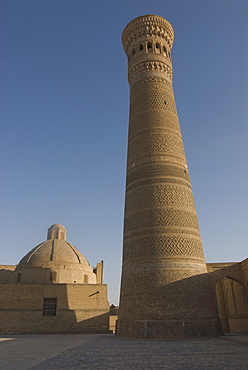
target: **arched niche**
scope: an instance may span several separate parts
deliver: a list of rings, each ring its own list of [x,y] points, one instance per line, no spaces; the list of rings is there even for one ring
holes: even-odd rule
[[[243,282],[237,280],[229,276],[227,276],[219,280],[215,285],[215,290],[218,306],[219,314],[223,329],[224,332],[242,332],[246,333],[248,329],[248,308],[247,293]]]

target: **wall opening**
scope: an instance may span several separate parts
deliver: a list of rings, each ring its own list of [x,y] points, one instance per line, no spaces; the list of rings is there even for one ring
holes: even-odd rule
[[[152,43],[150,42],[147,43],[147,48],[148,52],[152,52]]]
[[[160,44],[158,43],[156,43],[156,52],[159,53],[160,53],[161,49]]]
[[[44,298],[43,301],[43,316],[56,316],[57,304],[57,298]]]
[[[225,277],[216,283],[215,288],[220,319],[222,324],[223,330],[225,333],[234,332],[246,332],[245,328],[248,324],[248,306],[247,297],[244,285],[240,282],[230,277]]]

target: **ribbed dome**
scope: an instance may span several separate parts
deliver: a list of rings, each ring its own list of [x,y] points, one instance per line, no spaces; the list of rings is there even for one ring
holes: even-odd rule
[[[59,224],[53,224],[48,230],[48,239],[34,248],[21,259],[15,270],[16,279],[19,274],[22,283],[45,283],[49,282],[56,283],[79,283],[96,284],[96,275],[86,259],[79,250],[65,240],[66,238],[66,231],[65,227]]]
[[[86,270],[85,269],[88,265],[91,271],[91,269],[89,264],[85,257],[72,245],[64,240],[58,239],[50,239],[33,248],[27,255],[25,255],[19,263],[17,268],[23,268],[21,269],[38,267],[47,268],[73,268]]]

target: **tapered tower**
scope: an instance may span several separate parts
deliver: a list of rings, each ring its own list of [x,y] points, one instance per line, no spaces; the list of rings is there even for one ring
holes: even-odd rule
[[[127,170],[124,230],[123,260],[122,271],[120,309],[118,324],[118,336],[140,338],[180,338],[210,336],[218,336],[221,332],[217,309],[211,291],[206,267],[188,170],[172,87],[172,65],[170,52],[174,35],[172,26],[164,18],[154,15],[145,15],[132,20],[125,28],[122,36],[123,46],[128,59],[128,78],[130,86],[130,111]]]

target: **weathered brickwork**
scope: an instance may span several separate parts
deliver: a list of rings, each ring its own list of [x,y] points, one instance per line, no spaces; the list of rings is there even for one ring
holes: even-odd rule
[[[120,309],[118,324],[118,335],[123,337],[152,338],[179,338],[197,336],[215,336],[221,333],[217,310],[205,264],[198,222],[184,150],[172,85],[172,68],[170,51],[173,43],[173,30],[169,22],[159,16],[149,15],[136,18],[128,24],[123,33],[123,46],[128,58],[128,78],[130,86],[130,112],[127,167],[123,255]]]
[[[219,313],[224,332],[244,333],[248,333],[248,258],[239,263],[208,263],[207,267],[211,280],[213,293],[216,295]]]
[[[144,211],[140,212],[136,212],[132,215],[126,216],[125,221],[124,234],[128,233],[131,231],[135,232],[135,230],[142,228],[151,228],[160,227],[160,232],[162,231],[161,226],[167,229],[175,228],[179,231],[179,227],[182,232],[186,231],[182,228],[194,229],[190,231],[199,234],[198,227],[198,222],[196,214],[191,212],[185,211],[181,209],[169,208],[163,208],[159,209],[151,209]]]
[[[0,284],[0,292],[1,296],[0,305],[0,333],[61,333],[104,332],[108,331],[108,327],[109,305],[107,301],[107,286],[103,284],[40,284]],[[45,297],[57,299],[56,315],[48,316],[43,316],[43,301]]]
[[[185,304],[187,307],[187,318],[191,319],[204,317],[208,317],[209,308],[205,304],[205,299],[201,299],[199,303],[195,293],[192,297],[190,294],[185,295],[183,300],[181,296],[185,290],[187,292],[192,290],[196,291],[198,295],[207,296],[208,299],[212,297],[208,288],[208,278],[207,274],[198,275],[197,278],[191,278],[191,271],[183,271],[176,273],[169,270],[165,277],[162,270],[159,277],[158,274],[151,273],[150,285],[145,284],[145,288],[147,293],[147,297],[142,297],[138,305],[133,305],[131,298],[134,289],[129,286],[133,283],[133,287],[138,290],[144,290],[144,280],[140,279],[142,276],[138,271],[131,274],[129,274],[129,278],[124,280],[124,288],[126,288],[126,298],[128,298],[127,308],[127,312],[129,320],[142,320],[152,318],[168,320],[179,319],[185,319]],[[146,305],[146,310],[142,309],[143,305]],[[143,273],[143,279],[145,279],[145,274]],[[172,280],[177,279],[176,282]]]
[[[129,171],[127,175],[127,179],[126,186],[128,190],[132,189],[141,183],[145,185],[153,183],[162,183],[166,182],[173,183],[178,183],[188,187],[191,189],[190,181],[189,176],[187,169],[183,168],[174,164],[173,165],[166,163],[154,163],[144,166],[139,166],[139,167]]]
[[[156,132],[148,133],[144,134],[146,135],[141,135],[137,138],[136,138],[129,142],[129,162],[133,162],[140,157],[143,157],[156,154],[156,155],[168,153],[176,155],[182,158],[184,157],[184,152],[181,138],[177,135],[172,135],[169,131],[168,133],[164,131],[163,133],[162,131],[155,133]]]
[[[151,89],[143,91],[142,94],[131,95],[130,102],[130,115],[133,117],[137,115],[142,112],[142,113],[147,110],[154,109],[154,110],[158,109],[164,111],[170,111],[175,114],[177,113],[174,99],[172,95],[167,92],[167,88],[163,90],[165,91],[161,91],[161,84],[160,89],[151,90]]]
[[[126,198],[126,213],[141,209],[149,208],[153,205],[154,206],[160,207],[173,205],[178,206],[184,206],[190,208],[194,210],[194,202],[191,189],[181,186],[177,183],[178,184],[172,184],[162,185],[160,184],[147,186],[136,186],[133,190],[128,192]]]
[[[164,112],[164,111],[160,112],[159,110],[152,112],[152,122],[149,117],[149,111],[147,115],[147,113],[142,112],[137,116],[135,118],[131,116],[130,120],[131,126],[129,132],[129,138],[131,139],[133,135],[141,131],[145,133],[145,130],[150,130],[158,128],[166,129],[168,131],[173,131],[178,135],[179,126],[179,122],[178,121],[177,116],[169,111]]]
[[[176,256],[184,258],[186,257],[190,259],[195,258],[204,260],[204,258],[201,241],[200,237],[193,238],[191,235],[190,239],[187,235],[177,236],[170,236],[168,234],[164,235],[156,235],[139,238],[134,238],[130,240],[126,239],[125,247],[123,251],[123,260],[131,258],[150,256],[159,256],[174,257]]]

